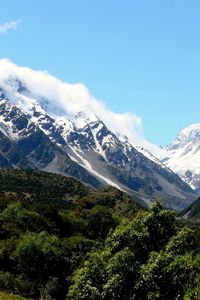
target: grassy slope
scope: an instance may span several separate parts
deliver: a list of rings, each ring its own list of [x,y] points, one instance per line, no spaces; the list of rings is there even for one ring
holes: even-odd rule
[[[30,298],[28,299],[21,296],[10,294],[2,292],[0,292],[0,300],[31,300]]]

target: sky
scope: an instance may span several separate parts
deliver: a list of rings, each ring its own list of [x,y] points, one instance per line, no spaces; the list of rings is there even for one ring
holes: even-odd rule
[[[14,63],[20,66],[26,66],[38,70],[46,70],[51,74],[69,83],[83,83],[94,97],[104,102],[108,108],[114,112],[121,114],[129,112],[140,117],[145,138],[155,144],[164,146],[170,143],[176,136],[181,129],[193,123],[199,123],[200,97],[200,2],[196,0],[139,0],[39,0],[15,0],[0,1],[1,12],[0,17],[0,58],[7,58]]]

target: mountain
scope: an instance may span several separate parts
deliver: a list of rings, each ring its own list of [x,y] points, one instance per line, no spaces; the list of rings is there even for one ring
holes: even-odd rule
[[[181,131],[177,137],[166,149],[162,162],[164,163],[176,173],[198,193],[200,193],[200,123],[196,123],[198,124],[193,124],[187,127]]]
[[[43,72],[34,71],[30,69],[18,67],[7,61],[3,60],[0,64],[1,73],[0,78],[0,166],[27,169],[37,169],[49,172],[57,173],[76,178],[98,189],[107,184],[135,195],[145,207],[154,199],[159,197],[165,207],[180,211],[190,204],[197,198],[193,190],[159,160],[143,147],[135,144],[129,138],[118,132],[114,132],[108,125],[109,122],[100,117],[92,107],[96,100],[92,99],[89,106],[83,107],[82,102],[86,102],[81,95],[86,92],[79,86],[66,84]]]

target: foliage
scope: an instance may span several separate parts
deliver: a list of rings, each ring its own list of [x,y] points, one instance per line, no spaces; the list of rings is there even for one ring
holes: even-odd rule
[[[197,299],[198,294],[200,267],[200,262],[199,241],[194,233],[191,229],[177,227],[174,214],[170,211],[163,210],[159,203],[155,203],[150,211],[141,213],[132,220],[124,220],[106,240],[102,250],[91,253],[87,260],[73,275],[73,284],[69,287],[68,299],[74,300],[85,299],[101,299],[105,300],[110,299],[114,300],[119,299],[125,300],[132,299],[171,299],[194,299],[192,298],[187,298],[191,296]]]
[[[28,299],[18,295],[9,294],[4,292],[0,292],[0,300],[31,300],[30,298]]]
[[[0,170],[0,290],[4,291],[0,295],[0,299],[24,299],[19,296],[11,296],[10,292],[27,298],[51,300],[62,300],[66,299],[75,300],[114,300],[179,299],[199,299],[200,265],[200,238],[199,231],[194,228],[188,228],[176,220],[174,212],[162,208],[157,201],[149,211],[145,211],[124,193],[113,188],[96,191],[71,178],[35,171],[30,172],[17,170]]]
[[[0,195],[0,289],[20,294],[26,297],[49,299],[65,299],[68,288],[70,284],[70,276],[84,260],[90,251],[101,247],[108,234],[113,231],[120,221],[120,217],[116,214],[114,210],[104,205],[97,205],[97,202],[102,200],[107,197],[107,194],[114,195],[115,190],[109,191],[110,190],[96,192],[76,180],[58,175],[48,174],[36,171],[31,172],[16,170],[0,170]],[[125,195],[120,193],[120,197],[126,199]],[[113,202],[119,201],[117,197]],[[98,193],[98,197],[94,196]]]

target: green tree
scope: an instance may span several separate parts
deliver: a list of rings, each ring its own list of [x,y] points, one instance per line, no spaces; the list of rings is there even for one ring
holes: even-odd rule
[[[121,223],[107,239],[102,250],[96,251],[89,255],[84,265],[77,270],[72,278],[73,283],[69,290],[68,299],[77,300],[93,299],[112,300],[141,300],[146,299],[153,300],[158,299],[163,300],[168,299],[173,300],[183,299],[186,294],[192,294],[196,295],[197,285],[195,287],[196,290],[191,290],[193,282],[196,282],[200,271],[198,244],[195,234],[190,229],[186,228],[181,229],[176,224],[174,212],[163,210],[159,203],[155,203],[149,212],[144,212],[139,214],[131,221],[124,219]]]
[[[20,272],[21,276],[34,283],[38,294],[41,288],[48,283],[49,279],[52,277],[60,279],[61,281],[64,280],[65,276],[69,271],[69,261],[68,259],[61,250],[61,246],[60,241],[56,236],[52,235],[52,236],[45,232],[38,233],[40,234],[32,233],[26,233],[19,242],[13,255],[13,259],[14,259],[17,265],[17,271]]]
[[[102,299],[102,294],[103,286],[105,283],[105,275],[106,259],[107,253],[103,252],[94,252],[90,254],[90,259],[85,262],[82,268],[78,269],[75,273],[73,277],[73,284],[70,286],[68,296],[67,298],[71,300],[87,300],[91,299],[94,300],[98,300]]]
[[[119,218],[117,218],[116,214],[115,216],[112,210],[106,207],[96,206],[95,207],[88,211],[88,210],[82,213],[82,217],[87,221],[86,233],[85,233],[88,237],[94,239],[98,239],[96,238],[102,239],[106,238],[110,230],[115,228],[119,223]]]
[[[106,282],[103,287],[102,298],[106,300],[113,299],[130,299],[131,292],[131,288],[134,284],[138,276],[139,265],[135,258],[134,253],[128,248],[124,248],[124,249],[116,253],[113,257],[111,256],[107,264],[105,272]]]

